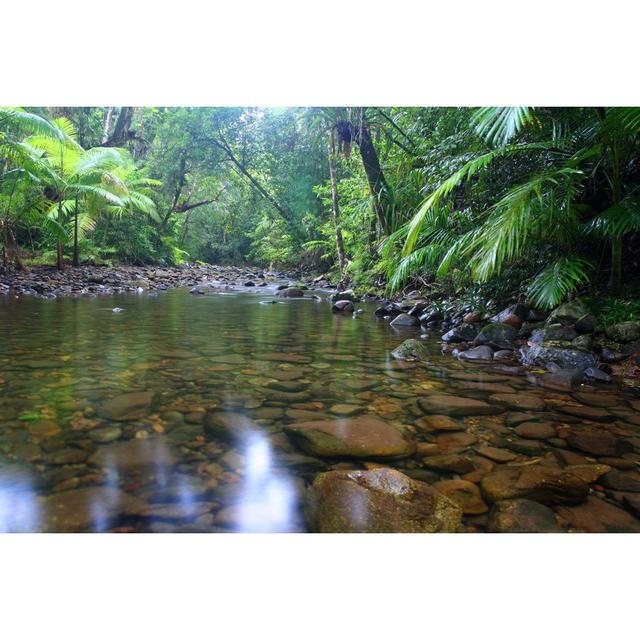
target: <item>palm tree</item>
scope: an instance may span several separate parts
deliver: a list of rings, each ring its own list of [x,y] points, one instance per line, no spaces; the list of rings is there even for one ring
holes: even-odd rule
[[[79,266],[79,237],[94,227],[99,214],[103,211],[119,214],[140,210],[157,219],[155,204],[145,190],[148,185],[160,184],[139,174],[128,151],[113,147],[98,147],[86,150],[77,143],[73,126],[66,118],[58,118],[52,123],[65,134],[62,139],[53,139],[49,136],[38,135],[28,138],[25,143],[35,157],[47,163],[51,170],[47,187],[50,203],[47,212],[47,218],[56,222],[58,230],[57,237],[57,268],[64,269],[63,243],[70,235],[66,222],[69,217],[73,216],[73,266]]]
[[[633,174],[633,164],[638,155],[638,135],[640,131],[640,108],[580,109],[581,121],[577,123],[560,111],[524,107],[479,108],[474,118],[477,131],[491,148],[468,162],[429,195],[409,223],[387,242],[385,249],[390,254],[393,242],[404,241],[402,259],[394,263],[391,287],[399,287],[412,272],[426,266],[435,268],[443,276],[455,265],[464,264],[473,279],[482,282],[501,271],[505,266],[533,252],[550,254],[551,260],[533,279],[527,291],[534,302],[543,307],[552,307],[587,281],[595,266],[591,260],[579,255],[579,244],[594,233],[611,244],[611,291],[616,294],[620,292],[622,272],[622,244],[625,235],[640,228],[639,188]],[[496,158],[522,155],[537,159],[536,168],[523,182],[510,186],[500,198],[478,216],[478,225],[464,233],[458,235],[448,222],[454,193],[458,187],[486,169]],[[516,140],[531,132],[528,140]]]

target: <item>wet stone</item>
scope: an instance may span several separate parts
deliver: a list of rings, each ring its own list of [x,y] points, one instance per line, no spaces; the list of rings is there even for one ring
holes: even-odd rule
[[[152,401],[153,395],[151,392],[135,392],[131,393],[122,394],[104,402],[100,407],[98,411],[100,416],[107,419],[117,421],[129,421],[138,419],[144,416],[148,411]]]
[[[511,409],[517,409],[527,411],[540,411],[545,410],[546,404],[541,398],[524,393],[514,393],[512,394],[494,394],[489,397],[489,401],[501,404]]]
[[[486,513],[489,509],[481,496],[479,488],[476,484],[463,480],[444,480],[431,486],[460,506],[464,514],[479,514]]]
[[[556,429],[552,424],[544,422],[527,422],[519,424],[515,429],[515,432],[521,437],[527,439],[542,439],[542,440],[555,437],[556,433]]]
[[[358,533],[383,532],[425,533],[436,532],[454,532],[460,527],[462,511],[457,504],[427,484],[413,480],[399,471],[391,469],[375,469],[368,471],[334,471],[318,475],[307,493],[305,500],[305,513],[307,521],[312,531],[323,533],[338,532],[354,532]],[[360,508],[364,504],[368,505],[366,509]]]
[[[554,512],[545,505],[526,499],[510,499],[496,502],[493,506],[489,515],[487,530],[492,533],[558,533],[563,532],[563,528],[558,525]]]
[[[571,527],[580,532],[593,533],[640,533],[640,520],[627,511],[600,498],[590,495],[583,504],[575,506],[559,506],[555,508],[556,512],[569,523]]]
[[[418,403],[421,409],[427,413],[455,416],[484,415],[490,415],[502,412],[502,408],[483,401],[474,399],[442,394],[437,394],[424,397],[418,398]]]
[[[436,431],[460,431],[465,430],[466,426],[450,417],[445,415],[427,415],[418,419],[415,423],[418,428],[427,432]]]

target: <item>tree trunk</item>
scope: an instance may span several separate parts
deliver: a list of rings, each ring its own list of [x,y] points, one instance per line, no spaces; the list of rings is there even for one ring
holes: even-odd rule
[[[108,107],[104,117],[103,126],[103,135],[101,136],[100,143],[102,144],[106,143],[109,138],[109,132],[111,125],[111,120],[114,109],[114,107]]]
[[[346,261],[342,234],[339,213],[339,206],[335,159],[334,132],[331,128],[329,147],[329,169],[331,185],[333,217],[335,234],[336,247],[341,275],[344,270]]]
[[[61,271],[65,269],[62,244],[62,242],[58,238],[56,248],[57,246],[57,260],[56,265],[58,270]],[[63,197],[61,193],[58,211],[58,221],[61,226],[63,223],[63,214],[62,205]]]
[[[11,238],[12,244],[14,262],[17,269],[21,271],[26,271],[26,269],[20,258],[18,245],[16,237],[11,228],[9,228],[9,233]]]
[[[72,266],[77,267],[80,265],[79,258],[78,233],[78,212],[77,199],[74,214],[74,244],[73,253]]]
[[[373,208],[381,230],[385,236],[392,232],[389,208],[388,197],[389,189],[382,170],[376,150],[373,143],[368,125],[362,116],[360,125],[354,125],[351,121],[337,121],[336,126],[345,150],[347,151],[353,139],[358,145],[373,202]]]
[[[130,130],[134,109],[133,107],[121,107],[113,132],[103,144],[106,146],[117,147],[122,147],[131,138]]]
[[[610,287],[613,295],[619,295],[622,288],[622,237],[618,237],[612,240],[611,263],[611,276]]]

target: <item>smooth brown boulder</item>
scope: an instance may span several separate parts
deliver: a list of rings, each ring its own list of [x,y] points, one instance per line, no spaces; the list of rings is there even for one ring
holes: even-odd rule
[[[583,501],[588,495],[588,484],[578,476],[557,468],[536,464],[520,466],[503,465],[496,468],[484,477],[481,482],[481,488],[484,498],[492,503],[502,500],[523,498],[547,504],[577,504]]]
[[[572,429],[567,436],[566,441],[572,448],[577,449],[585,453],[597,456],[617,456],[629,452],[633,449],[632,445],[627,441],[612,434],[606,428],[588,427],[578,427]]]
[[[425,431],[463,431],[467,426],[445,415],[427,415],[418,419],[415,423],[418,428]]]
[[[492,405],[484,401],[443,394],[436,394],[418,398],[418,404],[421,409],[427,413],[436,414],[442,414],[452,416],[489,415],[500,413],[504,410],[496,405]]]
[[[489,515],[487,530],[492,533],[560,533],[564,530],[559,526],[552,510],[544,505],[527,499],[512,499],[508,500],[502,500],[494,504]]]
[[[472,472],[476,468],[469,456],[465,456],[454,454],[444,454],[440,455],[429,456],[423,460],[423,465],[430,470],[451,472],[461,474]]]
[[[306,452],[313,455],[333,457],[369,457],[373,458],[392,457],[406,457],[415,452],[415,444],[398,429],[374,416],[360,416],[355,418],[347,418],[331,420],[318,420],[303,422],[285,426],[284,430],[294,443]]]
[[[561,517],[568,521],[572,528],[582,532],[591,533],[640,533],[640,521],[630,513],[600,498],[591,495],[583,504],[576,506],[559,506],[554,509]]]
[[[446,496],[460,506],[464,514],[474,515],[485,513],[490,509],[483,500],[477,485],[471,482],[463,480],[446,480],[435,483],[431,486],[435,489]]]
[[[456,503],[425,483],[414,480],[394,469],[383,468],[366,471],[332,471],[318,475],[307,492],[305,503],[305,515],[311,531],[322,533],[420,533],[455,532],[461,524],[462,510]]]
[[[544,422],[526,422],[520,424],[515,428],[515,432],[522,438],[541,439],[546,439],[556,437],[556,430],[552,424]]]

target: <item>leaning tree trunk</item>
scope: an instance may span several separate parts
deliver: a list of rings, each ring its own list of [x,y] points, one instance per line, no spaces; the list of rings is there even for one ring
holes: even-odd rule
[[[341,274],[343,273],[346,262],[342,233],[340,220],[335,160],[334,133],[332,128],[330,135],[329,150],[329,169],[331,185],[333,217],[337,255]]]
[[[336,126],[341,139],[346,156],[348,157],[351,141],[354,140],[358,145],[373,202],[373,208],[381,230],[385,236],[391,233],[391,224],[388,203],[388,187],[379,160],[378,155],[373,143],[368,125],[363,121],[357,126],[349,121],[337,121]]]
[[[64,262],[62,242],[58,238],[56,248],[57,246],[57,258],[56,265],[58,270],[60,271],[64,270]],[[62,202],[61,198],[58,211],[58,221],[62,226],[63,219]]]

